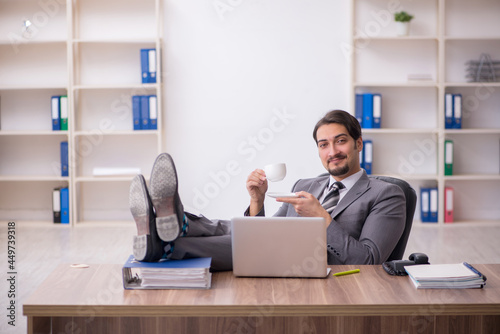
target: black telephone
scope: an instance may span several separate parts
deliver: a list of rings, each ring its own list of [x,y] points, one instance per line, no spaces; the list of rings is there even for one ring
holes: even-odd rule
[[[385,262],[382,265],[384,269],[388,274],[393,275],[403,276],[407,275],[406,270],[405,272],[404,266],[408,266],[420,264],[429,264],[427,255],[422,253],[414,253],[409,256],[409,260],[396,260]]]

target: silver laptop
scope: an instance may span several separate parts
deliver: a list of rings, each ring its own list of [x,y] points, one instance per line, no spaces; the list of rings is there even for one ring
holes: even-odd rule
[[[329,271],[327,267],[326,232],[326,224],[323,218],[283,217],[234,217],[232,221],[232,241],[233,273],[237,276],[262,277],[326,277]]]

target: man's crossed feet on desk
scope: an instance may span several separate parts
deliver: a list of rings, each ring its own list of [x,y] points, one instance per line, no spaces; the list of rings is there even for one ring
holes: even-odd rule
[[[138,232],[133,241],[133,254],[136,260],[140,261],[153,262],[157,261],[166,255],[165,249],[170,242],[187,233],[188,224],[180,198],[178,194],[178,182],[177,175],[174,163],[170,155],[166,153],[162,153],[157,158],[154,163],[151,174],[149,188],[147,187],[145,179],[143,175],[138,175],[134,177],[130,186],[129,200],[130,202],[130,209],[136,223]]]

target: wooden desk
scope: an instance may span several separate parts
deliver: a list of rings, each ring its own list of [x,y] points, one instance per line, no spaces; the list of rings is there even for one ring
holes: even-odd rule
[[[59,266],[24,304],[24,313],[28,318],[28,333],[35,333],[203,333],[362,333],[500,333],[500,264],[475,266],[488,277],[485,289],[416,290],[407,277],[388,276],[380,266],[332,266],[333,272],[361,268],[361,273],[337,277],[330,276],[326,279],[292,279],[236,278],[229,272],[215,273],[212,278],[212,288],[208,290],[123,290],[120,265],[92,265],[86,269],[71,268],[67,265]]]

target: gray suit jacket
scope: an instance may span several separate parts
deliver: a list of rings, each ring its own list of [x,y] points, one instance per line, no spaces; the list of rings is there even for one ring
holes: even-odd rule
[[[363,170],[363,175],[356,183],[344,196],[332,213],[332,220],[327,229],[328,264],[380,264],[387,260],[402,235],[405,226],[406,214],[406,203],[403,191],[396,185],[375,179],[370,179]],[[292,188],[292,192],[305,191],[310,193],[317,198],[322,194],[329,181],[329,175],[324,174],[316,178],[298,180]],[[295,217],[299,216],[292,205],[284,203],[274,216],[282,216]],[[258,214],[264,215],[264,211]]]

